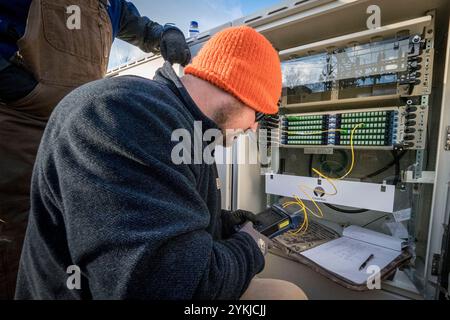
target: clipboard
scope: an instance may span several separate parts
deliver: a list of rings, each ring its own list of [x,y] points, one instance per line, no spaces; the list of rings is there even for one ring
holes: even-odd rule
[[[276,239],[275,238],[274,245],[270,250],[271,253],[284,258],[301,263],[306,266],[337,284],[348,289],[355,291],[362,292],[371,290],[367,287],[367,283],[362,284],[358,284],[336,273],[330,271],[311,260],[301,254],[301,252],[307,251],[307,247],[305,250],[299,249],[299,246],[291,245],[287,245]],[[382,281],[390,279],[396,272],[400,268],[408,264],[412,257],[411,253],[406,249],[401,251],[400,250],[398,257],[381,270],[380,277]],[[317,247],[326,243],[340,238],[338,236],[333,240],[328,239],[326,242],[322,241],[317,241]],[[301,235],[297,236],[301,238]],[[311,249],[310,245],[309,249]]]

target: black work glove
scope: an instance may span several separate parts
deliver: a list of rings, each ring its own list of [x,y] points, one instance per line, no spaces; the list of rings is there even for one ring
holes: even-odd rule
[[[271,240],[256,230],[252,222],[247,222],[239,231],[247,234],[250,235],[255,242],[258,247],[263,255],[263,256],[267,256],[268,250],[272,248],[273,244]]]
[[[10,63],[7,67],[0,71],[0,102],[14,102],[26,96],[35,88],[38,83],[32,74],[20,66]]]
[[[225,239],[227,239],[237,232],[238,227],[243,225],[248,222],[258,223],[257,216],[251,212],[243,210],[238,210],[233,212],[229,211],[222,211],[222,234]]]
[[[165,60],[171,63],[172,65],[176,63],[185,66],[190,62],[191,58],[191,53],[183,32],[179,29],[175,27],[170,25],[166,25],[163,32],[161,37],[160,48],[161,54]]]

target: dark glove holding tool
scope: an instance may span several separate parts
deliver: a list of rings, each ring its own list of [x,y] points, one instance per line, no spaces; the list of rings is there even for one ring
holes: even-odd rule
[[[259,223],[256,215],[252,212],[243,210],[232,211],[228,211],[222,210],[222,233],[225,239],[227,239],[237,232],[246,222],[252,222],[255,224]]]
[[[243,232],[251,236],[257,245],[263,255],[266,256],[269,250],[273,245],[272,241],[268,238],[255,229],[253,223],[251,222],[247,222],[239,231],[239,232]]]
[[[263,255],[266,255],[271,244],[270,240],[255,229],[255,225],[261,224],[256,215],[251,212],[243,210],[238,210],[233,212],[229,211],[222,211],[222,225],[223,235],[225,239],[237,232],[242,232],[246,233],[251,236],[257,245],[260,249]]]
[[[222,226],[223,236],[226,240],[228,238],[238,231],[238,229],[248,222],[252,222],[256,225],[258,223],[257,216],[251,212],[243,210],[238,210],[233,212],[231,211],[222,211]]]

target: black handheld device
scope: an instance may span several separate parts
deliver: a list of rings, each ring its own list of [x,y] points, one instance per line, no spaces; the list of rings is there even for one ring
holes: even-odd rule
[[[269,209],[257,215],[258,223],[255,224],[255,229],[267,237],[271,239],[283,234],[288,231],[298,229],[300,225],[301,219],[301,215],[299,210],[293,213],[289,212],[279,204],[275,204]]]

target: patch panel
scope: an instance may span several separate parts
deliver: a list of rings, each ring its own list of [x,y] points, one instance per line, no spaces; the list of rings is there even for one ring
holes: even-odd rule
[[[316,51],[299,47],[293,58],[283,55],[287,59],[282,62],[283,80],[283,87],[282,108],[311,108],[332,103],[348,103],[355,99],[359,101],[373,101],[376,97],[379,101],[394,96],[408,97],[430,94],[430,86],[433,67],[433,49],[427,46],[427,34],[411,34],[409,35],[387,38],[377,42],[367,39],[368,43],[360,43],[344,46],[337,40],[338,46],[329,45],[332,50],[320,47],[320,43],[316,44],[320,50],[313,54],[309,54]]]
[[[398,122],[395,122],[399,115],[398,111],[372,111],[368,112],[345,113],[337,116],[341,131],[336,132],[336,138],[335,145],[347,146],[351,145],[351,138],[353,129],[357,127],[358,129],[354,131],[353,138],[353,142],[355,146],[392,146],[396,145],[397,130]]]
[[[350,148],[353,143],[354,148],[383,149],[425,149],[426,126],[428,114],[428,107],[421,97],[411,98],[404,106],[387,107],[375,109],[364,109],[316,113],[284,115],[280,117],[280,146],[285,147],[309,147],[314,146],[319,147]]]

